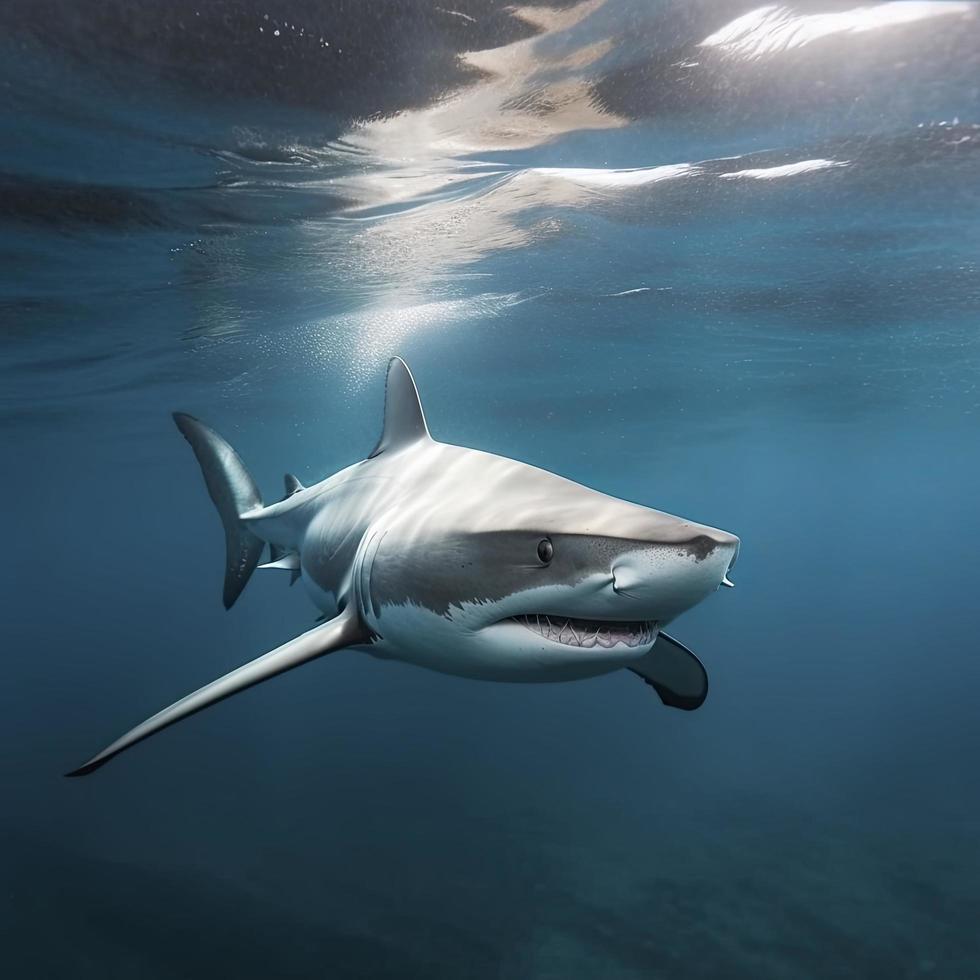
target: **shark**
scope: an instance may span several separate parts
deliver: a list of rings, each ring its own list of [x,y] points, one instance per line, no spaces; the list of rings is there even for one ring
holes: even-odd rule
[[[189,414],[174,413],[175,424],[192,448],[224,528],[226,543],[223,602],[230,609],[257,568],[278,570],[301,582],[322,615],[315,627],[178,700],[124,734],[67,776],[88,775],[122,752],[175,723],[248,688],[325,655],[346,649],[466,678],[512,682],[576,681],[627,669],[649,684],[664,705],[689,712],[703,705],[708,691],[707,672],[697,655],[663,629],[730,580],[741,542],[734,534],[616,498],[522,461],[438,441],[431,436],[413,375],[404,360],[395,356],[388,364],[382,434],[368,457],[309,487],[287,473],[283,500],[266,505],[238,453],[215,431]]]

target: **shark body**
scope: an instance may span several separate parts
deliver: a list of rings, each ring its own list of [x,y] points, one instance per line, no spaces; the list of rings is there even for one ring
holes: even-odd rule
[[[193,448],[226,531],[225,607],[233,605],[269,545],[272,558],[261,567],[286,570],[303,584],[324,617],[319,626],[196,691],[143,722],[68,775],[85,775],[144,738],[230,695],[315,658],[346,647],[468,678],[531,682],[574,680],[628,668],[648,682],[666,705],[689,710],[699,707],[707,694],[707,676],[698,658],[662,628],[722,585],[738,553],[739,539],[732,534],[608,496],[536,467],[501,456],[438,442],[430,436],[415,383],[405,362],[396,357],[389,363],[383,433],[369,457],[309,488],[287,474],[285,499],[266,507],[239,456],[218,434],[189,415],[175,414],[176,424]]]

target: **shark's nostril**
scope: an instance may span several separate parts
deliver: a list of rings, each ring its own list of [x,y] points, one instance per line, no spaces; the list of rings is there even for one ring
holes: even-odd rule
[[[620,567],[612,569],[612,588],[615,593],[628,596],[630,595],[630,590],[642,583],[640,577],[634,572],[627,568]]]

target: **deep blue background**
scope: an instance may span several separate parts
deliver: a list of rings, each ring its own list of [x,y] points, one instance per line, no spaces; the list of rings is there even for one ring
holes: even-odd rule
[[[0,152],[0,401],[4,438],[3,683],[0,690],[2,972],[15,977],[875,978],[980,976],[980,735],[976,584],[980,523],[978,19],[971,3],[904,25],[837,33],[754,60],[696,46],[753,5],[610,3],[532,28],[496,4],[355,6],[214,4],[206,10],[112,2],[97,17],[51,0],[6,9]],[[384,364],[393,352],[410,361],[436,438],[523,458],[608,492],[737,532],[743,541],[734,590],[712,597],[673,628],[707,663],[712,694],[698,713],[670,712],[631,674],[551,687],[480,684],[342,653],[280,678],[166,732],[86,780],[59,776],[156,709],[312,625],[314,607],[274,573],[259,573],[231,614],[221,609],[222,536],[192,456],[168,418],[174,408],[202,416],[236,444],[271,501],[286,469],[310,483],[365,455],[379,432]],[[488,75],[461,68],[457,53],[508,46],[509,100],[574,81],[606,129],[561,123],[538,105],[521,144]],[[580,185],[532,168],[639,168],[682,163],[697,170],[637,187]],[[349,60],[326,65],[284,26],[273,55],[256,38],[271,18],[341,38]],[[434,126],[424,107],[456,91],[463,109]],[[838,164],[782,176],[743,174],[815,159]],[[847,5],[804,3],[786,17],[846,11]],[[608,41],[594,60],[553,61]],[[530,52],[523,82],[513,52]]]

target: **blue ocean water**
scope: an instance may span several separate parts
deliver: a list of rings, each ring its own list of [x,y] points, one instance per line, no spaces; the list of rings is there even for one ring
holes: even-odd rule
[[[306,0],[167,5],[11,0],[0,14],[0,378],[4,446],[3,683],[0,688],[2,974],[12,977],[646,978],[980,977],[980,658],[975,626],[980,423],[980,11],[974,2],[786,3],[589,0],[516,9],[494,0],[317,4]],[[287,469],[309,483],[365,456],[380,431],[385,363],[397,352],[413,366],[434,437],[523,459],[607,492],[736,532],[743,541],[734,581],[672,627],[706,662],[712,693],[697,713],[668,711],[632,674],[552,686],[477,683],[347,654],[319,660],[173,728],[83,781],[59,775],[160,707],[311,626],[317,610],[277,575],[258,573],[232,612],[221,608],[222,531],[170,411],[189,410],[229,437],[272,500]]]

